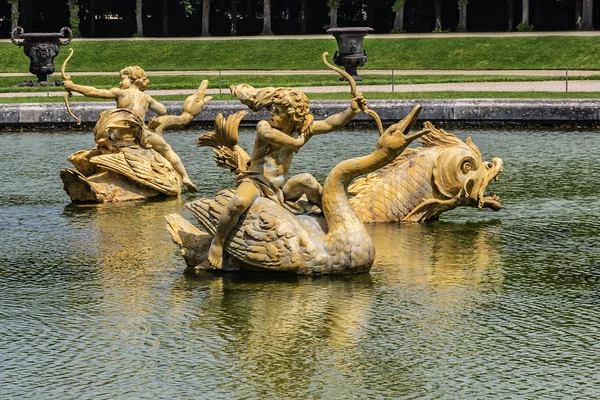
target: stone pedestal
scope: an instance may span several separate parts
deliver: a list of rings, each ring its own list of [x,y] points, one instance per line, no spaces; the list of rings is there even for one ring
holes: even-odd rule
[[[69,44],[72,39],[72,33],[69,28],[63,27],[59,33],[25,33],[21,27],[16,27],[11,33],[11,42],[19,47],[23,46],[25,54],[30,58],[30,64],[29,71],[33,74],[37,76],[38,80],[37,84],[44,86],[48,85],[48,76],[55,72],[54,62],[54,58],[59,54],[60,46]]]
[[[331,28],[326,31],[334,36],[338,44],[338,50],[334,55],[334,63],[345,68],[346,72],[352,76],[357,81],[362,80],[357,71],[357,67],[362,66],[366,63],[368,57],[362,46],[364,37],[374,29],[368,27],[348,27],[346,28]]]

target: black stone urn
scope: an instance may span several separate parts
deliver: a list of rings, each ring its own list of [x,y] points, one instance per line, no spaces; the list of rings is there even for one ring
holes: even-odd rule
[[[70,29],[66,27],[62,28],[59,33],[25,33],[21,27],[17,27],[11,31],[11,42],[19,47],[23,46],[25,54],[30,58],[30,64],[29,71],[33,74],[37,76],[39,85],[46,86],[48,83],[48,76],[55,72],[54,59],[59,53],[60,47],[69,44],[72,39],[72,33]]]
[[[338,44],[338,50],[334,55],[334,63],[345,68],[346,72],[352,76],[357,82],[363,79],[357,74],[357,67],[362,66],[366,63],[368,57],[362,46],[364,37],[374,29],[368,27],[347,27],[345,28],[331,28],[326,31],[334,36]]]

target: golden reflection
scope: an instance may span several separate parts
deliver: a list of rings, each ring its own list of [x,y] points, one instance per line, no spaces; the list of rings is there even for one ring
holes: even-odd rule
[[[174,300],[180,302],[177,298],[190,296],[186,292],[196,290],[201,286],[208,297],[198,304],[198,314],[192,325],[200,331],[208,330],[221,337],[215,339],[215,343],[228,343],[224,348],[220,348],[233,362],[240,363],[249,380],[261,385],[277,385],[273,379],[274,373],[285,387],[285,374],[309,381],[319,373],[314,363],[304,364],[298,360],[314,360],[318,353],[327,348],[328,357],[338,357],[359,351],[357,348],[364,338],[373,310],[376,292],[369,274],[346,276],[313,278],[267,274],[229,274],[217,275],[207,273],[195,277],[185,278],[173,292]],[[335,360],[336,364],[343,368],[343,360]],[[235,334],[236,340],[231,340],[231,333]],[[195,280],[196,285],[188,283]]]
[[[120,203],[112,203],[96,205],[72,205],[68,207],[88,208],[91,230],[95,234],[96,256],[101,269],[98,273],[99,284],[104,288],[103,296],[104,302],[113,306],[128,308],[127,313],[147,313],[149,303],[156,302],[154,290],[156,273],[161,272],[173,265],[173,255],[177,248],[170,239],[165,227],[164,214],[182,210],[184,201],[180,198],[161,201]]]
[[[425,332],[450,329],[461,330],[465,313],[477,308],[485,308],[493,304],[503,281],[503,271],[499,248],[490,227],[437,223],[432,225],[412,224],[408,225],[382,224],[369,226],[369,230],[374,239],[377,251],[375,266],[371,273],[376,274],[387,287],[392,287],[408,296],[412,302],[420,304],[414,311],[415,323]]]
[[[477,288],[484,284],[501,285],[503,278],[498,244],[494,242],[493,236],[485,226],[477,226],[438,223],[429,225],[406,224],[377,224],[369,225],[368,229],[375,242],[377,252],[375,266],[385,277],[388,285],[426,285],[437,292],[451,291],[459,287]]]
[[[197,302],[191,326],[193,331],[214,333],[215,338],[202,343],[212,352],[222,352],[236,364],[235,369],[243,372],[240,377],[260,387],[272,386],[282,391],[292,390],[286,382],[289,377],[297,384],[309,385],[315,377],[330,373],[321,369],[323,364],[314,360],[327,359],[326,365],[334,365],[338,374],[352,368],[352,375],[360,378],[360,368],[355,368],[361,359],[368,359],[364,344],[372,330],[377,330],[377,320],[382,315],[401,320],[409,320],[420,329],[406,331],[400,323],[392,335],[408,335],[436,331],[443,327],[460,326],[464,316],[463,311],[472,307],[481,291],[499,287],[503,275],[492,227],[440,223],[431,225],[380,225],[368,227],[378,249],[375,264],[370,274],[316,278],[267,274],[215,274],[204,272],[195,277],[184,277],[172,293],[174,303],[183,304],[191,299]],[[397,374],[405,379],[415,379],[410,370],[399,368]]]

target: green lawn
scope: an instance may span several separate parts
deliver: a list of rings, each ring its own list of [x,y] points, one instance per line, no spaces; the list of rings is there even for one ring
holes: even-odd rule
[[[336,40],[330,39],[282,40],[199,41],[157,40],[138,41],[134,40],[107,40],[91,41],[76,39],[68,46],[76,51],[68,66],[68,71],[117,71],[127,65],[139,65],[148,70],[266,70],[297,69],[320,70],[326,69],[321,60],[321,54],[326,51],[330,53],[330,61],[337,48]],[[458,38],[437,37],[433,35],[429,38],[412,38],[392,39],[367,37],[363,43],[369,57],[365,69],[584,69],[600,69],[600,40],[595,37],[570,37],[566,36],[546,37],[516,37],[488,38],[476,37]],[[9,42],[1,42],[0,47],[0,72],[24,72],[28,70],[29,60],[20,49]],[[55,61],[58,71],[68,52],[64,47]]]
[[[485,38],[478,37],[450,38],[431,35],[431,38],[366,38],[364,45],[370,59],[362,70],[374,69],[391,70],[387,75],[362,75],[363,81],[358,83],[359,87],[368,85],[411,84],[439,83],[565,80],[561,77],[507,76],[483,75],[402,75],[402,69],[466,69],[560,69],[600,69],[600,60],[593,55],[600,53],[600,40],[594,37],[570,37],[566,36],[546,37],[521,37]],[[330,62],[338,44],[332,39],[208,41],[183,40],[93,40],[75,39],[70,46],[76,51],[67,68],[67,72],[83,72],[98,71],[112,73],[105,76],[81,76],[72,78],[76,83],[108,89],[119,84],[118,70],[128,65],[139,65],[149,71],[198,70],[327,70],[321,59],[321,54],[328,50]],[[257,87],[272,86],[302,87],[307,86],[345,85],[332,70],[329,75],[211,75],[151,76],[149,89],[191,89],[197,87],[203,79],[209,79],[209,88],[222,88],[225,93],[232,84],[247,83]],[[369,93],[367,97],[372,99],[403,98],[411,99],[430,98],[596,98],[595,93],[545,93],[434,92],[430,93]],[[36,80],[32,74],[26,77],[0,77],[0,93],[15,92],[40,92],[40,97],[1,98],[0,103],[57,101],[61,99],[44,96],[44,92],[63,92],[63,87],[35,88],[14,86],[26,80]],[[0,42],[0,72],[28,72],[29,60],[20,49],[9,42]],[[309,94],[312,99],[346,98],[346,94]],[[55,61],[57,72],[69,52],[64,47]],[[186,96],[157,96],[163,100],[183,100]],[[600,79],[600,76],[576,77],[571,76],[569,80]],[[56,72],[49,80],[60,79],[60,73]],[[81,96],[72,101],[90,101]],[[232,98],[225,94],[217,98]]]

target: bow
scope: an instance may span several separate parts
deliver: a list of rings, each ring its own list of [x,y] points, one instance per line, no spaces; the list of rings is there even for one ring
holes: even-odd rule
[[[66,90],[64,97],[64,102],[68,112],[77,122],[77,126],[81,124],[81,119],[76,116],[72,111],[70,107],[69,101],[69,97],[73,95],[71,90]],[[61,70],[61,75],[64,81],[69,81],[71,80],[70,76],[65,73],[66,66],[68,62],[72,56],[74,52],[72,48],[68,48],[70,53],[63,63]]]
[[[354,98],[358,95],[356,83],[352,76],[345,71],[341,69],[334,66],[327,61],[326,57],[328,54],[328,52],[324,52],[322,56],[323,61],[327,67],[343,76],[350,84],[350,91]],[[381,120],[378,114],[374,111],[370,109],[366,106],[361,106],[361,108],[364,113],[371,116],[377,124],[378,131],[380,137],[383,133],[383,128]]]

